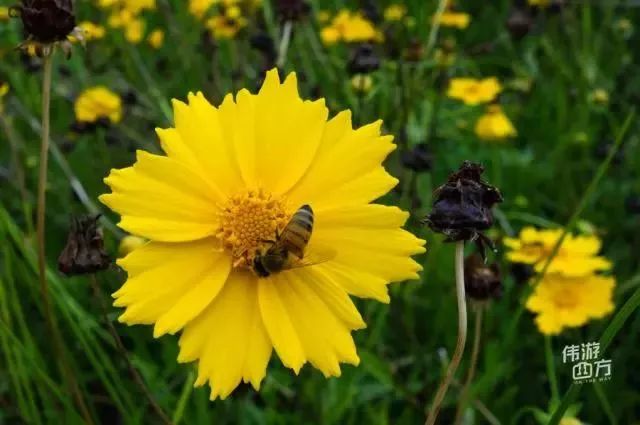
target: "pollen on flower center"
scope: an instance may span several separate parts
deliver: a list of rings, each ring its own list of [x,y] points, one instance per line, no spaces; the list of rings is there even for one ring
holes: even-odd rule
[[[234,267],[241,267],[251,265],[256,254],[264,244],[264,241],[274,240],[276,233],[286,226],[288,218],[284,201],[261,190],[255,190],[241,193],[231,196],[220,214],[220,226],[216,234],[221,241],[225,249],[234,257]]]

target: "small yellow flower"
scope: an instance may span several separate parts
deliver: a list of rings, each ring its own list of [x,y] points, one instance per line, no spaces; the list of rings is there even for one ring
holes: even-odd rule
[[[496,77],[491,77],[479,80],[471,78],[455,78],[451,80],[447,93],[448,97],[460,100],[469,105],[477,105],[483,103],[492,102],[503,89]]]
[[[614,310],[614,305],[612,300],[615,283],[615,279],[608,276],[592,275],[570,278],[555,273],[545,275],[543,279],[535,288],[533,293],[526,302],[526,308],[537,314],[535,322],[540,332],[547,335],[556,335],[566,328],[570,328],[583,326],[590,320],[602,318]]]
[[[560,273],[568,277],[576,277],[587,276],[597,272],[611,270],[611,264],[606,258],[597,255],[601,248],[601,241],[596,235],[585,235],[575,236],[568,233],[557,253],[551,262],[547,270],[548,273]],[[562,229],[537,230],[533,227],[524,227],[517,238],[505,238],[504,243],[510,250],[506,256],[510,262],[532,264],[538,273],[542,270],[554,247],[562,233]]]
[[[451,27],[459,29],[463,29],[467,28],[470,22],[471,18],[469,14],[459,12],[455,12],[446,10],[442,13],[438,22],[441,26],[446,27]]]
[[[137,18],[130,21],[126,24],[124,29],[125,39],[129,42],[133,44],[138,44],[142,40],[144,32],[144,27],[145,23],[141,18]]]
[[[369,41],[381,42],[383,39],[382,33],[375,28],[376,27],[359,12],[354,13],[343,9],[335,16],[329,25],[324,27],[321,31],[321,39],[326,45],[330,45],[340,41],[351,43]]]
[[[159,29],[155,29],[148,35],[147,40],[148,43],[152,48],[157,49],[161,47],[164,41],[164,31],[163,31]]]
[[[393,4],[389,6],[384,10],[384,18],[386,21],[395,22],[400,21],[406,15],[407,11],[406,5],[398,4]]]
[[[231,19],[225,16],[217,15],[210,18],[206,21],[205,25],[216,39],[229,39],[234,38],[241,29],[245,27],[247,23],[245,18]]]
[[[118,258],[122,258],[126,256],[130,253],[139,248],[143,246],[147,243],[146,239],[137,236],[131,235],[127,235],[121,239],[118,250]]]
[[[551,2],[551,0],[527,0],[529,5],[532,6],[539,7],[543,8],[548,6]]]
[[[487,109],[486,113],[479,118],[475,126],[475,133],[480,139],[490,141],[499,141],[511,137],[516,136],[517,132],[510,120],[504,113],[499,105],[490,105]]]
[[[136,15],[140,14],[143,10],[156,10],[156,0],[121,0],[121,6],[126,9],[130,11],[132,14]]]
[[[373,83],[372,76],[365,74],[357,74],[352,77],[351,81],[351,85],[354,91],[363,93],[367,93],[371,90]]]
[[[113,123],[118,123],[122,117],[122,103],[119,96],[103,86],[97,86],[85,90],[77,98],[74,106],[76,118],[78,122],[92,123],[97,121],[102,118],[107,118]]]
[[[106,33],[105,28],[101,26],[88,21],[84,21],[78,24],[78,26],[82,31],[84,39],[87,42],[104,38]],[[75,37],[70,36],[71,40],[75,42]]]
[[[608,92],[604,89],[600,88],[597,88],[592,91],[590,95],[590,100],[594,103],[602,105],[606,105],[609,101],[609,96]]]
[[[0,6],[0,22],[4,22],[8,21],[10,17],[9,14],[9,8],[4,6]]]
[[[203,18],[209,10],[216,2],[216,0],[189,0],[189,12],[194,16],[199,19]]]
[[[121,9],[121,10],[113,12],[109,17],[107,22],[110,27],[115,28],[120,28],[124,27],[136,18],[129,10],[125,9]]]
[[[99,200],[122,216],[119,227],[151,241],[117,262],[128,274],[128,279],[114,295],[116,306],[126,308],[119,320],[125,323],[154,325],[154,337],[180,332],[178,362],[197,362],[198,374],[195,386],[211,385],[210,399],[225,398],[243,381],[259,389],[274,351],[283,364],[297,374],[307,361],[328,377],[341,375],[341,363],[360,364],[352,332],[366,326],[350,296],[374,298],[389,303],[388,282],[416,278],[421,268],[410,256],[424,252],[424,242],[401,228],[409,215],[398,208],[371,203],[397,185],[381,164],[394,147],[391,136],[380,135],[381,121],[353,130],[350,112],[343,112],[330,119],[324,100],[307,101],[300,98],[295,73],[281,83],[276,69],[268,72],[258,95],[243,89],[235,96],[228,94],[218,108],[210,104],[201,93],[188,95],[188,103],[174,101],[175,127],[157,131],[164,154],[157,155],[139,151],[134,166],[112,171],[105,181],[113,192],[101,196]],[[305,258],[334,247],[335,254],[322,262],[286,269],[261,278],[254,268],[255,257],[273,245],[266,241],[275,238],[302,204],[314,210],[313,233],[303,253]]]
[[[6,96],[9,91],[9,87],[8,83],[0,81],[0,112],[4,111],[3,110],[3,104],[2,100],[4,96]]]
[[[583,422],[578,419],[574,417],[564,416],[560,421],[559,425],[583,425]]]

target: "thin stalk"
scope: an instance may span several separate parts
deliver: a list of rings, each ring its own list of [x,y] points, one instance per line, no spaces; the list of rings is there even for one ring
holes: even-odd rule
[[[196,378],[195,371],[191,369],[186,379],[176,408],[173,415],[173,421],[175,425],[178,425],[182,418],[186,405],[193,390],[195,378]]]
[[[456,288],[458,309],[458,330],[457,341],[454,353],[448,367],[444,378],[441,382],[428,415],[425,425],[434,425],[435,423],[444,398],[462,358],[466,341],[467,331],[467,312],[465,295],[464,274],[464,241],[460,241],[456,242],[455,261]]]
[[[552,404],[557,402],[559,399],[559,392],[558,387],[556,370],[555,363],[553,355],[551,339],[549,336],[545,336],[545,358],[547,370],[548,380],[549,378],[550,389]]]
[[[90,424],[94,424],[80,391],[76,380],[68,363],[61,335],[56,322],[50,299],[50,290],[46,276],[45,224],[46,200],[46,192],[50,135],[50,102],[51,92],[53,47],[45,48],[43,59],[42,110],[42,121],[40,159],[37,198],[37,213],[36,222],[38,265],[38,269],[41,299],[42,299],[47,327],[52,338],[53,347],[64,379],[75,398],[84,420]]]
[[[482,330],[484,306],[482,303],[475,310],[475,318],[474,337],[470,365],[465,382],[461,391],[454,424],[458,424],[461,423],[465,408],[469,398],[469,389],[475,375],[479,354]]]
[[[173,425],[172,421],[168,418],[162,409],[157,403],[153,396],[145,384],[143,379],[132,363],[126,350],[113,324],[108,317],[108,311],[101,294],[100,288],[95,274],[91,274],[90,279],[94,297],[100,308],[103,320],[107,325],[109,331],[120,354],[124,359],[131,375],[135,382],[145,395],[154,411],[163,423],[169,425]]]
[[[276,65],[279,68],[283,67],[286,61],[288,48],[289,47],[292,31],[293,24],[291,20],[286,20],[283,27],[283,32],[280,41],[277,60]]]

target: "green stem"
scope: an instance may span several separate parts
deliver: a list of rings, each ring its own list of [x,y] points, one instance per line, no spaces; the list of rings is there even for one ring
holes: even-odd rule
[[[458,308],[458,330],[457,341],[454,353],[448,367],[444,378],[441,382],[428,415],[425,425],[435,425],[442,403],[453,378],[462,358],[466,341],[467,331],[467,313],[464,280],[464,241],[456,241],[455,260],[456,289]]]
[[[600,345],[601,353],[605,351],[631,314],[640,306],[640,288],[638,288],[623,306],[616,314],[603,333],[600,339]],[[580,392],[584,385],[577,385],[573,382],[563,397],[560,404],[553,414],[548,425],[558,425],[568,407],[571,405]]]
[[[545,354],[545,358],[547,370],[548,380],[549,378],[550,389],[552,404],[556,404],[559,399],[559,391],[558,387],[556,370],[554,357],[553,355],[551,337],[549,336],[544,336]]]
[[[93,424],[93,421],[80,391],[72,370],[69,365],[63,349],[64,345],[59,329],[56,322],[50,299],[50,290],[46,274],[45,226],[46,194],[50,132],[50,107],[53,46],[46,46],[43,58],[42,110],[42,121],[40,159],[37,198],[37,213],[36,222],[38,265],[38,271],[40,287],[40,293],[43,304],[45,318],[56,356],[64,379],[75,398],[82,415],[87,423]]]
[[[606,395],[603,390],[600,382],[594,382],[593,387],[594,391],[611,425],[617,425],[617,421],[613,412],[611,405],[608,400]]]
[[[193,369],[191,369],[188,375],[184,385],[176,408],[173,415],[173,424],[178,425],[182,418],[186,405],[193,390],[194,383],[195,379],[195,373]]]
[[[293,23],[288,19],[284,24],[282,32],[282,36],[280,40],[278,55],[276,65],[278,68],[282,68],[286,61],[288,49],[290,43]]]
[[[116,329],[108,316],[108,311],[101,294],[100,288],[95,274],[91,274],[90,279],[94,297],[99,305],[102,314],[103,320],[106,324],[118,351],[124,360],[134,381],[142,391],[154,411],[163,424],[172,425],[171,421],[166,415],[154,398],[144,381],[142,377],[133,364],[122,341],[119,336]]]

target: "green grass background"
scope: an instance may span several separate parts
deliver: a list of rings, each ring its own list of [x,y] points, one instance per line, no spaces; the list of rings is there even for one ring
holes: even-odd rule
[[[576,209],[602,160],[602,146],[612,143],[630,109],[640,98],[638,31],[623,35],[616,27],[622,17],[638,25],[638,9],[616,1],[569,1],[561,14],[539,13],[534,30],[521,41],[512,40],[504,25],[511,7],[510,1],[457,1],[459,8],[473,15],[470,27],[463,31],[440,29],[436,45],[455,39],[456,63],[441,73],[431,55],[415,65],[386,59],[374,76],[374,87],[360,103],[344,70],[349,53],[345,46],[323,47],[318,38],[318,23],[312,18],[296,24],[285,70],[298,72],[304,98],[320,92],[334,113],[349,107],[360,124],[382,118],[386,132],[401,136],[399,150],[388,159],[387,168],[402,180],[399,189],[382,200],[412,211],[409,228],[429,242],[421,280],[392,285],[392,304],[357,301],[369,328],[354,333],[362,363],[358,368],[344,365],[342,378],[328,380],[307,365],[297,377],[273,358],[259,394],[243,385],[226,401],[209,402],[207,388],[192,389],[193,367],[176,363],[177,337],[152,338],[152,327],[116,325],[133,360],[159,404],[171,416],[187,424],[420,424],[455,344],[456,310],[453,277],[453,247],[417,223],[429,210],[432,192],[464,158],[484,163],[488,181],[501,188],[505,198],[493,236],[511,235],[525,225],[565,225]],[[56,54],[52,104],[52,146],[47,197],[47,246],[51,292],[68,357],[97,423],[158,424],[128,372],[101,320],[87,277],[65,278],[55,270],[55,259],[65,243],[70,214],[103,211],[96,198],[107,190],[102,180],[109,170],[133,163],[135,148],[159,152],[153,128],[171,125],[170,97],[184,99],[190,90],[201,90],[217,104],[227,92],[256,87],[262,57],[249,48],[247,35],[257,31],[250,26],[237,40],[219,42],[216,51],[202,41],[201,32],[182,1],[158,0],[158,11],[144,14],[149,28],[162,27],[168,32],[161,50],[127,44],[120,31],[110,31],[104,40],[90,43],[84,51],[77,47],[69,61]],[[61,379],[46,330],[38,286],[33,227],[38,158],[41,72],[27,72],[13,48],[22,39],[17,20],[0,24],[0,80],[8,81],[12,91],[5,99],[0,151],[0,424],[74,424],[83,423]],[[549,411],[550,396],[543,337],[537,332],[530,314],[517,315],[526,289],[514,283],[500,250],[497,256],[505,271],[505,294],[487,312],[480,360],[472,392],[502,424],[537,424],[536,410]],[[625,211],[625,198],[640,194],[637,122],[633,119],[617,158],[591,194],[580,218],[590,222],[604,241],[603,254],[613,261],[618,284],[614,298],[618,309],[639,287],[640,216]],[[591,424],[633,424],[640,420],[640,316],[635,312],[619,330],[603,357],[613,359],[613,379],[598,386],[586,384],[577,400],[578,417]],[[473,135],[473,125],[483,108],[470,108],[442,96],[440,80],[445,76],[497,76],[507,87],[500,100],[520,135],[502,146],[483,143]],[[134,89],[139,103],[128,107],[123,122],[111,129],[73,138],[67,129],[73,120],[72,102],[81,89],[101,83],[120,93]],[[571,385],[571,368],[561,364],[561,346],[598,340],[612,317],[564,333],[552,340],[561,394]],[[435,155],[432,171],[414,175],[401,167],[398,153],[424,141]],[[427,40],[436,1],[404,1],[416,25],[401,37]],[[125,274],[115,267],[98,277],[105,298],[125,281]],[[78,19],[106,23],[106,14],[88,1],[76,1]],[[115,254],[121,233],[113,225],[116,217],[106,210],[105,237],[110,252]],[[451,423],[459,389],[451,388],[441,415],[442,424]],[[314,11],[357,7],[357,2],[312,1]],[[271,5],[265,0],[264,17],[269,32],[277,39],[278,25]],[[601,106],[589,100],[596,87],[609,91],[610,103]],[[488,423],[476,409],[469,409],[467,423]],[[515,90],[514,81],[531,80],[530,91]],[[414,181],[419,203],[408,192]],[[468,367],[469,345],[460,373]],[[110,318],[115,320],[120,311],[111,308]]]

